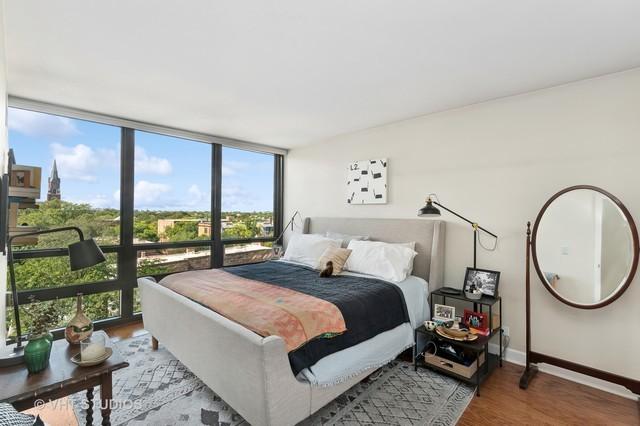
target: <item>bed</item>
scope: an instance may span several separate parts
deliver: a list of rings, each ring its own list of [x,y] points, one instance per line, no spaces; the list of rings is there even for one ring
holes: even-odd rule
[[[196,375],[249,422],[255,425],[290,425],[300,422],[377,369],[381,364],[393,358],[405,348],[413,344],[413,330],[427,313],[420,306],[426,305],[426,293],[416,293],[420,280],[427,281],[431,292],[442,285],[444,254],[444,222],[412,219],[378,219],[306,218],[303,233],[323,234],[328,231],[356,235],[367,235],[376,240],[390,242],[415,241],[418,254],[414,261],[414,283],[407,283],[403,292],[411,320],[399,326],[349,348],[330,354],[294,375],[284,340],[278,336],[263,337],[213,311],[144,277],[139,280],[145,328]]]

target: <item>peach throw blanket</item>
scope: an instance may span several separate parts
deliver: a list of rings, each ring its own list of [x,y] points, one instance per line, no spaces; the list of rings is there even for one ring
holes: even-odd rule
[[[219,269],[211,269],[172,274],[161,280],[160,284],[238,323],[264,337],[272,335],[277,335],[284,339],[289,353],[313,339],[321,337],[329,337],[346,332],[346,326],[342,313],[333,303],[289,289],[237,276]]]

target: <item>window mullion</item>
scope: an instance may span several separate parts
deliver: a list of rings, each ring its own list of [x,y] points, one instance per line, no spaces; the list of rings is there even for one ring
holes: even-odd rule
[[[221,236],[221,207],[222,173],[222,146],[219,144],[212,144],[212,152],[211,191],[211,236],[212,240],[211,263],[211,268],[219,268],[223,266],[224,258],[224,247]]]
[[[118,276],[123,285],[121,293],[121,318],[128,319],[133,316],[134,290],[137,274],[136,251],[133,246],[134,230],[134,179],[135,133],[133,129],[127,128],[122,128],[121,147],[121,177],[120,204],[121,208],[120,225],[120,234],[122,250],[122,255],[118,257]]]

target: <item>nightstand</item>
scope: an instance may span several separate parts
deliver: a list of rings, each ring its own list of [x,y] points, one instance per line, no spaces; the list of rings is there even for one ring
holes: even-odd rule
[[[476,393],[480,397],[480,384],[497,366],[502,367],[502,344],[503,332],[501,324],[502,320],[502,299],[484,296],[478,300],[468,299],[464,294],[456,295],[447,294],[436,290],[430,294],[430,312],[434,313],[434,304],[437,303],[446,305],[447,299],[453,299],[472,304],[474,312],[488,312],[490,334],[486,336],[480,336],[474,341],[467,342],[458,341],[441,336],[434,331],[427,330],[422,324],[414,333],[414,368],[423,367],[432,369],[477,386]],[[426,363],[420,354],[423,350],[418,350],[418,335],[423,335],[427,341],[434,341],[436,345],[440,342],[445,342],[455,346],[475,353],[476,371],[469,378],[456,373],[449,369]],[[494,337],[498,337],[499,343],[499,355],[489,354],[489,343]],[[498,304],[499,323],[495,325],[493,315]],[[484,354],[484,363],[480,363],[482,354]]]

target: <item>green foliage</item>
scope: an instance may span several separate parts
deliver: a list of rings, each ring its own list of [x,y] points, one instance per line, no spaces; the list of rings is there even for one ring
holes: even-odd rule
[[[49,229],[67,226],[76,226],[81,228],[86,238],[95,238],[100,245],[118,244],[120,232],[119,209],[96,209],[87,204],[79,204],[57,200],[41,202],[37,208],[19,210],[18,224],[33,226],[39,229]],[[117,254],[106,254],[107,261],[94,267],[79,271],[70,271],[68,257],[55,257],[15,261],[16,282],[19,290],[57,287],[72,284],[105,281],[117,278]],[[134,211],[134,236],[141,241],[159,242],[157,223],[161,219],[196,219],[195,221],[177,222],[173,227],[166,229],[164,237],[171,241],[186,241],[210,238],[206,236],[198,237],[197,220],[211,220],[209,214],[197,211]],[[75,315],[75,297],[47,302],[38,302],[21,306],[20,311],[23,331],[40,327],[38,318],[43,310],[50,309],[48,329],[63,326]],[[272,218],[271,212],[231,212],[222,214],[222,218],[228,218],[232,224],[223,233],[223,238],[249,238],[262,235],[259,223]],[[92,321],[120,315],[120,291],[84,295],[84,312]],[[74,231],[40,236],[36,246],[17,246],[14,250],[22,250],[38,248],[66,247],[69,243],[77,241],[77,235]],[[138,263],[138,276],[153,276],[172,272],[158,259],[140,259]],[[10,330],[15,328],[12,309],[7,309],[6,317]],[[139,292],[135,289],[134,311],[140,311]],[[53,314],[54,309],[59,312],[57,316]]]
[[[29,335],[35,336],[47,333],[57,325],[64,314],[59,305],[55,301],[39,302],[32,296],[30,299],[30,303],[25,309],[27,310],[27,314],[31,319],[31,323],[28,328]]]
[[[23,333],[28,332],[32,329],[35,320],[34,315],[35,312],[33,308],[43,304],[50,304],[55,306],[59,313],[55,320],[49,323],[48,329],[58,328],[63,327],[72,319],[76,312],[76,298],[66,298],[43,302],[39,302],[20,306],[20,318]],[[120,313],[120,293],[117,291],[104,293],[85,295],[83,297],[83,308],[85,313],[90,319],[95,320],[118,316]],[[6,317],[7,324],[9,328],[7,335],[9,337],[14,337],[16,332],[13,311],[10,307],[8,307]]]
[[[198,237],[198,222],[194,221],[186,221],[184,222],[176,222],[173,226],[166,228],[163,236],[166,240],[171,242],[182,241],[198,240],[205,239],[209,238],[206,236]]]
[[[242,239],[250,238],[258,234],[244,222],[236,222],[230,227],[224,230],[222,234],[222,239],[233,239],[235,238]]]
[[[86,238],[95,238],[102,244],[108,244],[117,243],[119,236],[119,222],[114,220],[120,215],[116,209],[95,209],[87,204],[78,204],[57,200],[51,200],[39,204],[38,208],[21,210],[18,219],[18,224],[24,224],[42,229],[47,229],[65,226],[76,226],[81,228]],[[47,236],[41,241],[61,241],[61,236]],[[69,233],[67,240],[74,237],[71,241],[75,240],[75,234]],[[39,243],[39,247],[43,246]]]
[[[158,220],[163,219],[185,219],[210,220],[210,215],[205,212],[200,212],[196,211],[192,212],[182,211],[158,211],[140,210],[135,212],[134,219],[134,234],[137,239],[145,241],[158,242],[159,238],[157,224]],[[197,235],[197,229],[195,234]]]
[[[158,259],[142,259],[138,264],[138,277],[147,276],[153,276],[165,274],[170,272],[169,268],[163,266],[161,261]]]
[[[157,221],[143,222],[145,221],[134,221],[134,234],[136,238],[143,241],[158,242],[159,240],[157,232]]]
[[[85,269],[78,271],[71,271],[69,267],[69,261],[68,257],[55,257],[20,260],[14,263],[16,283],[19,290],[42,288],[48,288],[80,283],[89,283],[109,280],[117,278],[117,256],[114,254],[106,254],[107,261],[90,268]]]

